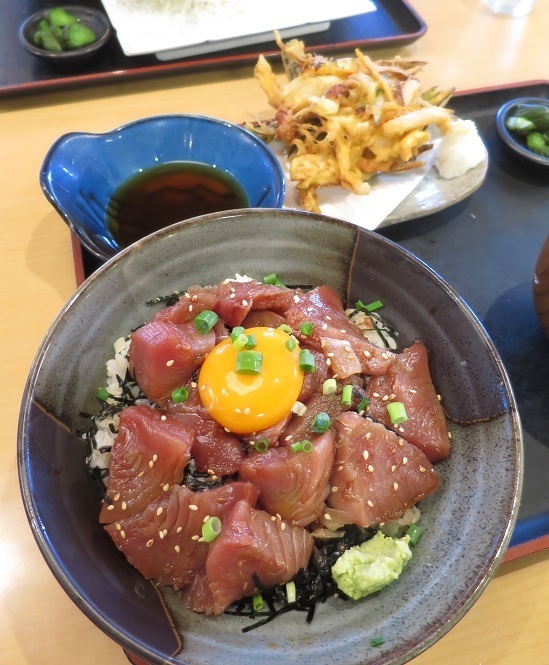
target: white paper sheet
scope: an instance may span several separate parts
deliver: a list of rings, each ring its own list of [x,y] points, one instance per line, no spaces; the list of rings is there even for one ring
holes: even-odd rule
[[[150,53],[158,53],[200,44],[211,43],[221,40],[241,38],[244,45],[246,36],[262,33],[271,33],[275,30],[328,22],[340,18],[376,11],[376,5],[370,0],[340,0],[336,3],[314,3],[291,0],[280,0],[268,3],[261,3],[256,0],[232,0],[224,7],[222,2],[217,12],[197,14],[193,19],[182,13],[165,13],[142,9],[137,10],[120,0],[103,0],[103,5],[115,30],[124,53],[129,56]]]

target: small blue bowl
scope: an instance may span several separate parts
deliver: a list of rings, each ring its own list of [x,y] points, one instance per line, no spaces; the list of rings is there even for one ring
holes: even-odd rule
[[[107,226],[107,205],[119,186],[141,171],[170,162],[195,162],[212,166],[236,179],[246,194],[250,208],[281,208],[284,200],[285,188],[284,176],[278,160],[269,148],[255,135],[239,126],[213,118],[195,115],[165,115],[145,118],[122,126],[107,133],[97,134],[79,132],[63,135],[53,144],[45,158],[40,173],[40,184],[45,195],[84,247],[100,259],[107,260],[119,252],[121,248]]]

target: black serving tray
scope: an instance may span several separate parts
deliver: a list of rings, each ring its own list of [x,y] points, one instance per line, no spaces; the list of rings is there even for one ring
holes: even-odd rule
[[[438,213],[381,229],[380,233],[403,246],[431,266],[462,296],[484,325],[499,351],[509,375],[516,396],[523,427],[525,458],[525,470],[522,500],[506,560],[549,546],[549,419],[547,415],[549,402],[549,343],[543,336],[535,314],[532,292],[534,266],[544,240],[549,233],[549,170],[520,161],[504,147],[495,130],[495,116],[499,106],[512,98],[526,96],[549,98],[549,82],[544,81],[458,93],[449,104],[458,116],[474,120],[489,151],[489,164],[486,181],[467,199]],[[74,240],[77,280],[81,281],[100,264]]]
[[[474,120],[489,151],[489,165],[486,179],[481,188],[465,201],[426,217],[383,229],[382,234],[405,247],[437,271],[466,301],[484,325],[496,346],[507,370],[516,396],[523,428],[525,459],[524,484],[518,519],[510,544],[510,555],[514,549],[526,553],[549,546],[549,429],[548,425],[549,383],[549,343],[543,336],[535,314],[532,291],[534,267],[543,243],[549,232],[549,169],[520,161],[506,149],[496,132],[495,115],[500,105],[514,97],[527,96],[549,98],[549,81],[467,92],[456,95],[450,104],[458,116]]]
[[[213,69],[256,61],[260,53],[278,57],[279,50],[274,41],[237,48],[218,53],[181,59],[168,62],[160,62],[154,54],[129,57],[125,56],[114,34],[107,46],[91,60],[76,67],[53,65],[28,53],[19,42],[18,35],[19,26],[29,15],[41,9],[59,4],[56,0],[18,0],[4,3],[0,25],[0,97],[12,96],[78,86],[105,83],[179,73],[186,71]],[[427,30],[424,22],[410,6],[406,0],[374,0],[377,11],[334,21],[328,30],[306,36],[305,41],[309,50],[318,50],[322,52],[360,48],[366,50],[384,47],[408,44],[419,38]],[[100,0],[78,0],[78,4],[103,10]]]

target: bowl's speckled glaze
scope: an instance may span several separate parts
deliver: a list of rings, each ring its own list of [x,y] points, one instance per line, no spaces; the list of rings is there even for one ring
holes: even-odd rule
[[[478,320],[456,293],[426,265],[390,241],[341,221],[307,213],[282,210],[244,210],[202,217],[167,228],[119,253],[86,281],[53,323],[37,354],[28,380],[21,412],[19,442],[19,474],[24,502],[37,543],[60,584],[85,614],[118,643],[147,662],[198,665],[297,662],[303,665],[395,665],[405,663],[435,642],[459,620],[479,596],[501,560],[515,523],[522,480],[522,437],[516,405],[506,372],[494,347]],[[441,481],[440,489],[421,503],[423,535],[406,570],[396,583],[359,603],[332,599],[318,607],[313,623],[307,625],[304,615],[288,614],[248,634],[240,631],[250,620],[228,616],[208,618],[183,610],[168,588],[161,595],[126,562],[97,522],[100,493],[85,469],[86,448],[78,436],[87,423],[80,413],[95,410],[95,387],[101,384],[112,341],[153,315],[145,300],[196,283],[214,283],[237,272],[257,277],[276,271],[287,284],[331,284],[343,298],[384,301],[384,316],[399,330],[402,348],[418,337],[427,344],[434,381],[450,418],[453,446],[450,459],[438,465]],[[383,637],[383,646],[370,647],[370,638]]]

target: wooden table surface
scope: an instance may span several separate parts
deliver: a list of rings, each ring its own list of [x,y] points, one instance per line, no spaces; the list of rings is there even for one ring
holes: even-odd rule
[[[41,193],[37,174],[48,148],[62,133],[79,130],[99,133],[143,116],[165,113],[195,113],[216,116],[231,121],[242,121],[267,108],[264,95],[253,78],[251,66],[206,73],[194,73],[90,89],[66,91],[0,101],[0,218],[2,226],[0,281],[3,315],[0,319],[3,390],[0,441],[0,655],[2,663],[14,665],[121,665],[128,663],[120,647],[102,634],[66,596],[45,564],[31,534],[21,500],[17,476],[16,441],[20,402],[31,363],[45,331],[76,288],[69,231]],[[507,18],[491,14],[479,0],[412,0],[411,4],[428,25],[427,33],[413,44],[399,50],[402,55],[428,61],[422,77],[426,85],[454,86],[461,90],[548,78],[547,51],[549,28],[549,2],[541,0],[527,18]],[[549,658],[549,550],[543,550],[502,565],[472,610],[434,646],[413,661],[415,665],[547,665]],[[372,52],[378,58],[396,54],[397,48]]]

